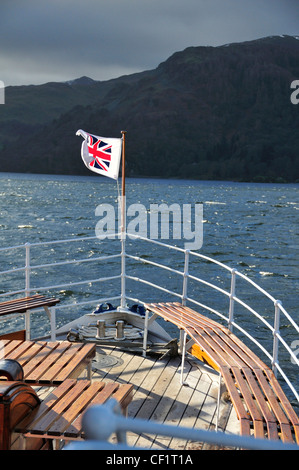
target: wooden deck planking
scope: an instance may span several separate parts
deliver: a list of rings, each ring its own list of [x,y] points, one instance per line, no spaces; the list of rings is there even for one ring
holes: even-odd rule
[[[218,386],[218,374],[212,369],[190,356],[185,362],[184,373],[184,380],[188,385],[180,385],[180,357],[159,359],[159,356],[148,356],[144,358],[140,355],[136,355],[110,347],[97,347],[97,353],[117,358],[119,362],[111,367],[106,366],[100,369],[93,367],[92,374],[92,380],[109,382],[130,383],[134,385],[133,399],[128,408],[128,416],[132,418],[149,419],[157,422],[175,426],[194,427],[198,429],[214,429]],[[150,435],[146,431],[140,435],[131,432],[127,433],[127,445],[143,448],[162,450],[170,449],[185,450],[183,449],[196,450],[209,447],[201,443],[189,442],[174,438]],[[231,403],[221,402],[220,417],[220,428],[225,427],[228,432],[239,433],[239,423]],[[34,387],[42,400],[54,389],[45,385],[44,387]],[[109,441],[116,442],[116,437],[112,436]],[[85,371],[79,378],[86,378]],[[19,448],[16,442],[14,448]],[[94,362],[98,361],[96,356]]]
[[[134,384],[134,391],[133,400],[128,409],[128,417],[153,420],[162,423],[176,426],[193,427],[200,429],[215,429],[215,423],[219,375],[213,370],[191,357],[185,361],[184,374],[184,381],[188,384],[181,386],[180,381],[180,357],[172,358],[168,357],[161,359],[157,356],[149,356],[145,358],[115,349],[102,347],[100,352],[117,357],[121,360],[122,364],[94,372],[92,380],[117,381],[124,383],[129,382]],[[179,439],[150,435],[145,432],[138,436],[134,433],[127,432],[127,440],[129,445],[143,448],[162,449],[186,449],[197,450],[203,447],[202,443],[186,442]],[[234,413],[231,403],[222,401],[219,415],[220,419],[220,428],[227,428],[230,432],[239,433],[239,422]],[[115,442],[115,438],[111,438],[112,442]]]
[[[164,362],[159,361],[159,367],[156,374],[154,373],[155,367],[153,370],[151,375],[151,380],[146,382],[151,384],[151,389],[147,397],[135,417],[142,419],[149,419],[151,420],[156,418],[156,421],[163,422],[163,415],[167,414],[167,410],[169,406],[169,400],[163,400],[164,397],[170,398],[172,396],[167,391],[176,373],[179,362],[180,361],[176,360],[174,361]],[[147,447],[148,443],[152,443],[154,436],[149,436],[145,433],[138,438],[134,444],[140,447]]]
[[[188,388],[192,387],[192,393],[183,414],[177,424],[181,426],[199,429],[209,428],[209,424],[205,425],[206,424],[201,417],[210,416],[210,411],[205,405],[212,406],[213,411],[211,414],[213,417],[215,410],[215,404],[216,402],[214,397],[210,396],[212,384],[210,377],[203,373],[198,381],[193,379],[193,383],[191,386],[192,376],[187,378]],[[169,444],[170,448],[185,450],[184,449],[189,447],[190,442],[186,443],[180,439],[173,438]],[[195,447],[197,448],[202,444],[196,443]],[[185,396],[182,396],[182,400],[184,400]]]
[[[173,402],[168,414],[165,419],[164,422],[171,425],[187,427],[193,427],[200,409],[200,399],[198,402],[198,406],[195,410],[193,406],[196,400],[196,391],[200,381],[198,374],[191,376],[192,366],[193,365],[189,364],[189,370],[186,377],[188,385],[180,386],[177,373],[174,378],[177,391],[177,395],[174,397]],[[154,440],[154,445],[160,444],[160,449],[162,443],[164,448],[172,448],[177,449],[182,445],[180,439],[174,438],[168,438],[159,436]]]

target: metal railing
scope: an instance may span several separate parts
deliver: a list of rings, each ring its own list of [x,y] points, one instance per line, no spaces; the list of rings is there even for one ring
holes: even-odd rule
[[[299,360],[290,346],[281,334],[280,329],[281,316],[288,322],[288,326],[293,328],[297,336],[299,332],[299,327],[280,302],[241,272],[205,255],[132,234],[127,234],[127,239],[153,244],[160,248],[169,250],[176,254],[175,267],[163,264],[143,256],[127,253],[125,244],[126,240],[119,233],[109,234],[109,243],[121,243],[120,252],[107,255],[70,259],[70,255],[65,253],[59,254],[59,261],[53,261],[50,255],[50,262],[35,264],[32,260],[32,251],[36,248],[43,249],[48,253],[55,246],[68,246],[81,242],[99,241],[100,237],[84,237],[46,242],[30,243],[0,249],[0,253],[17,250],[21,250],[25,253],[23,266],[15,266],[0,272],[1,276],[24,274],[24,283],[22,287],[10,291],[2,288],[0,299],[22,294],[29,295],[33,292],[48,292],[55,291],[55,296],[60,289],[81,287],[85,288],[101,283],[114,282],[114,291],[112,295],[97,297],[93,296],[92,300],[76,301],[72,303],[63,302],[51,310],[52,314],[51,327],[51,338],[55,340],[56,318],[56,310],[79,308],[104,302],[120,301],[120,306],[125,307],[128,301],[141,303],[148,302],[148,298],[138,298],[131,296],[127,289],[127,281],[133,282],[178,298],[184,305],[188,302],[216,316],[226,324],[230,330],[234,328],[251,341],[262,351],[269,360],[276,376],[279,372],[299,403],[299,394],[279,363],[279,352],[282,345],[294,365],[299,367]],[[49,284],[40,281],[48,277],[47,272],[37,276],[37,271],[70,266],[79,266],[78,274],[73,274],[73,278],[81,274],[82,266],[87,263],[105,263],[120,259],[120,273],[99,277],[99,265],[95,270],[95,276],[85,279],[60,282]],[[261,314],[236,295],[239,279],[244,281],[272,302],[272,311],[273,325]],[[240,306],[255,317],[273,336],[271,352],[235,319],[235,306]],[[222,269],[229,275],[230,284],[228,290],[189,272],[193,260],[206,263],[212,266]],[[191,282],[213,290],[228,300],[228,308],[225,314],[219,309],[193,298],[190,293]],[[170,289],[136,274],[140,266],[148,266],[181,277],[181,288],[177,281],[174,289]],[[25,324],[28,339],[30,336],[30,313],[25,313]],[[134,274],[129,274],[126,270],[130,262],[138,263],[138,269],[134,267]],[[34,286],[32,282],[33,272],[34,278],[40,280]],[[200,265],[196,264],[197,273],[200,269]],[[177,268],[181,263],[182,269]],[[182,257],[180,262],[178,254]],[[18,285],[23,281],[19,280]]]
[[[84,442],[80,442],[72,443],[66,446],[65,450],[146,450],[141,448],[128,446],[126,433],[129,431],[140,435],[146,430],[147,436],[149,434],[162,436],[173,437],[187,441],[211,444],[226,448],[254,450],[298,450],[299,448],[296,444],[287,444],[280,441],[274,441],[250,437],[224,433],[164,424],[141,419],[125,417],[121,414],[119,403],[115,399],[111,398],[103,405],[94,405],[87,409],[83,416],[82,425],[86,437]],[[108,440],[115,432],[117,439],[117,444],[109,443]]]

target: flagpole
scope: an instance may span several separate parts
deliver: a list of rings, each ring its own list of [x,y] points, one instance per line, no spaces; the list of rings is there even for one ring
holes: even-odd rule
[[[125,256],[126,258],[125,247],[126,230],[125,209],[126,206],[125,201],[125,139],[126,131],[121,131],[122,137],[122,186],[121,209],[121,307],[124,308],[126,307],[125,290]]]
[[[121,131],[122,137],[122,195],[124,198],[125,194],[125,139],[126,131]]]
[[[121,131],[122,135],[122,191],[121,212],[121,231],[123,236],[126,230],[125,209],[126,204],[125,203],[125,139],[126,131]]]

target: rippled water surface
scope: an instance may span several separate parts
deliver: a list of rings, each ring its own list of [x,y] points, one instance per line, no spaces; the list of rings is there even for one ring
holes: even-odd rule
[[[126,179],[127,206],[138,203],[146,206],[149,225],[151,204],[175,204],[203,204],[203,245],[199,252],[238,269],[256,282],[276,299],[280,299],[287,311],[298,323],[298,218],[299,214],[298,185],[238,183],[226,182]],[[8,174],[2,173],[0,177],[0,206],[1,210],[0,229],[1,248],[26,243],[93,236],[99,218],[94,214],[98,204],[111,204],[117,209],[117,186],[113,180],[92,176],[88,177]],[[31,248],[32,266],[65,259],[91,258],[118,252],[120,248],[119,241],[105,240],[101,242],[97,239],[86,243],[55,245],[50,245],[41,249]],[[31,275],[31,288],[52,284],[60,286],[64,282],[120,274],[120,259],[110,262],[95,262],[90,265],[84,263],[59,270],[50,267]],[[115,282],[53,289],[62,302],[85,301],[115,295]],[[182,292],[182,278],[165,271],[163,279],[152,267],[140,265],[137,261],[129,261],[126,272],[131,276],[150,277],[152,282],[178,293]],[[217,268],[209,263],[194,259],[190,265],[190,274],[214,283],[225,289],[230,290],[230,276],[228,272]],[[183,256],[173,256],[169,251],[156,246],[137,242],[138,253],[148,258],[181,270],[185,267]],[[191,282],[187,293],[201,302],[207,303],[226,316],[228,311],[228,299],[211,291],[204,285],[197,286]],[[237,281],[237,295],[244,293],[244,299],[253,304],[255,309],[273,325],[274,306],[270,301],[265,302],[253,289],[246,292],[242,282]],[[130,281],[127,285],[127,294],[142,301],[175,300],[166,293],[153,291],[149,286]],[[258,339],[263,341],[266,335],[264,327],[246,310],[236,306],[236,319],[245,327],[252,330]],[[1,271],[24,266],[24,249],[6,252],[0,251]],[[2,275],[0,293],[24,288],[24,274],[16,271],[15,275]],[[287,322],[282,321],[281,329],[291,344],[299,338]],[[291,371],[298,386],[298,376],[293,370],[290,358],[284,355],[281,359]],[[65,310],[57,320],[62,323],[78,313]],[[173,240],[170,233],[170,239],[161,241],[183,247],[186,240]],[[45,327],[40,317],[33,326],[38,332]],[[127,252],[133,254],[134,245],[131,239],[127,241]],[[93,311],[93,306],[87,305],[85,311]],[[6,329],[10,326],[6,322],[2,328]]]

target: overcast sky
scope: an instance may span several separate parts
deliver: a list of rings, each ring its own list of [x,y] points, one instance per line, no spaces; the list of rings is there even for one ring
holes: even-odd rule
[[[299,0],[44,0],[0,0],[0,78],[5,85],[38,84],[50,81],[66,81],[85,75],[97,80],[105,80],[123,75],[155,68],[172,54],[191,46],[216,46],[228,43],[245,41],[272,35],[299,35]]]

